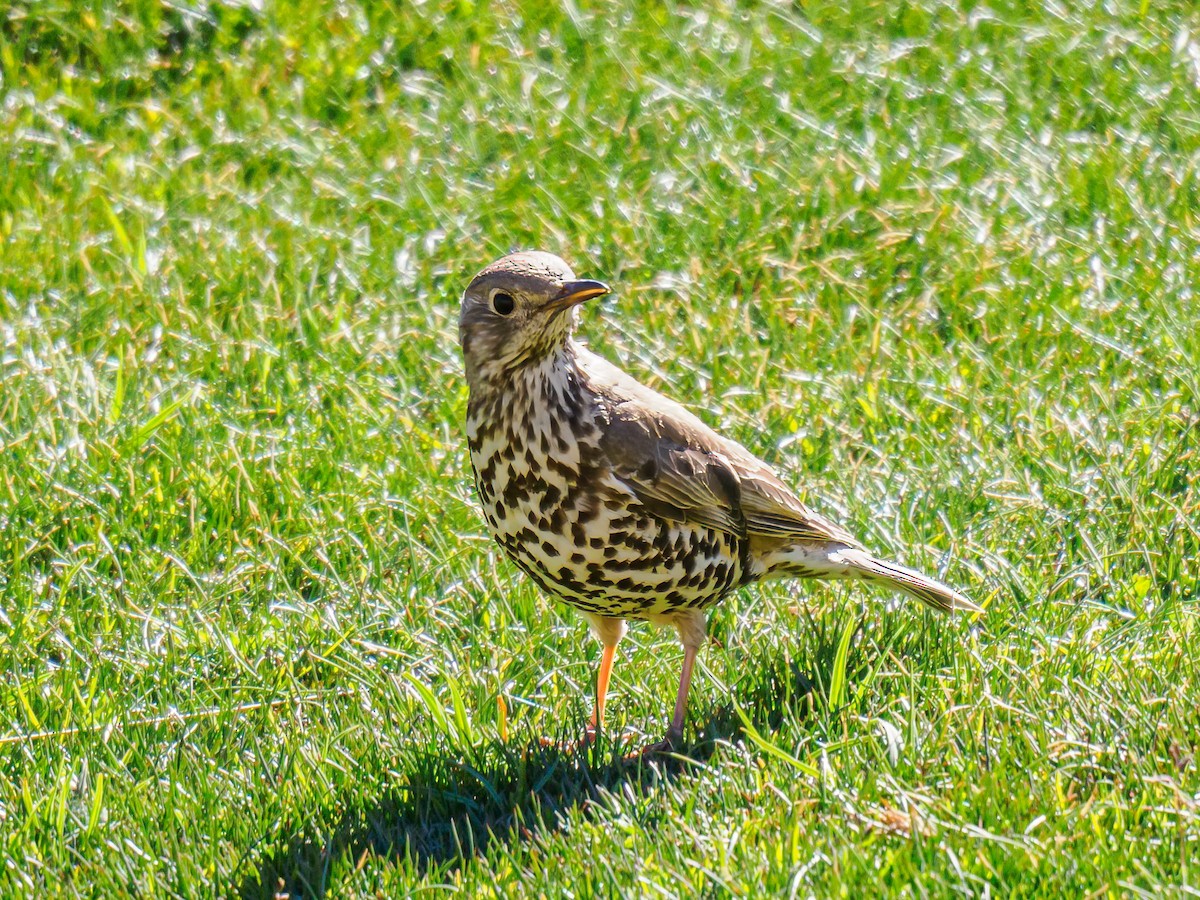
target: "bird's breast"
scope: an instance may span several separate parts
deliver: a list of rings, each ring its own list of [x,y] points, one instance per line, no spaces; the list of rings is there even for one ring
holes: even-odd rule
[[[504,551],[543,588],[579,608],[605,615],[635,617],[713,602],[742,579],[734,537],[710,529],[657,518],[642,506],[630,488],[616,476],[601,446],[603,421],[594,399],[569,379],[535,378],[500,398],[473,398],[468,410],[467,433],[476,485],[489,529]]]

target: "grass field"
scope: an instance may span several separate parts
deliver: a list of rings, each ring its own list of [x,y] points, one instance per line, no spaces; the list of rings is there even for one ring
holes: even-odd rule
[[[698,5],[421,3],[13,0],[0,20],[0,896],[385,896],[450,888],[471,895],[664,895],[1158,897],[1200,893],[1200,435],[1200,12],[1189,2],[813,2]],[[516,246],[550,249],[617,290],[583,315],[588,343],[765,457],[818,508],[842,520],[873,549],[939,574],[988,608],[985,616],[950,619],[860,588],[780,584],[740,592],[715,613],[694,694],[683,762],[642,770],[618,764],[625,743],[661,736],[682,656],[673,636],[638,626],[621,648],[610,706],[614,736],[583,758],[533,748],[539,735],[573,735],[587,716],[599,649],[573,614],[541,595],[489,542],[473,497],[462,431],[466,394],[456,339],[457,298],[475,270]]]

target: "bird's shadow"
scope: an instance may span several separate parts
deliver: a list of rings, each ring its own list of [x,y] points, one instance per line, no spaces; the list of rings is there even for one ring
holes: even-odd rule
[[[728,699],[700,713],[695,739],[677,755],[632,764],[624,759],[628,746],[605,740],[586,752],[493,740],[470,748],[411,749],[397,768],[393,787],[364,804],[361,799],[344,798],[336,807],[347,810],[333,829],[319,830],[312,824],[287,829],[285,842],[265,855],[239,886],[241,898],[324,897],[332,864],[346,857],[360,861],[370,854],[410,866],[417,877],[442,878],[500,843],[509,845],[563,830],[572,809],[588,813],[605,794],[633,791],[639,793],[681,777],[710,758],[720,744],[741,741],[746,720],[760,733],[775,733],[787,717],[805,721],[826,692],[837,651],[839,633],[828,621],[809,621],[798,657],[785,650],[757,659],[724,694]],[[890,653],[943,666],[947,661],[943,634],[930,626],[914,629],[901,625],[866,635],[863,644],[851,652],[846,677],[853,681],[873,662]]]
[[[496,741],[461,752],[417,751],[407,757],[394,786],[364,806],[360,801],[351,803],[335,827],[322,833],[310,826],[293,831],[289,840],[262,858],[256,870],[245,875],[238,892],[241,898],[324,897],[333,862],[346,857],[359,861],[370,854],[410,866],[419,877],[443,877],[501,842],[511,844],[562,830],[572,809],[587,811],[606,793],[632,790],[639,793],[676,779],[711,757],[719,742],[739,740],[745,715],[760,730],[777,728],[787,707],[804,708],[804,699],[814,691],[813,683],[792,661],[782,657],[757,669],[751,685],[739,684],[737,705],[731,702],[711,708],[700,721],[696,739],[679,754],[638,761],[625,760],[627,745],[602,739],[598,746],[582,753],[534,743],[522,747]]]

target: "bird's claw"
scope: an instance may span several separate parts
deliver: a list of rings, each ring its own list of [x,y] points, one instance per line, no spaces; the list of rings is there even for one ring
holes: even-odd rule
[[[669,755],[678,751],[682,744],[682,735],[669,730],[665,737],[661,741],[654,742],[633,753],[625,755],[624,760],[629,763],[645,761],[652,761],[660,757]]]
[[[593,726],[589,725],[582,736],[576,740],[566,741],[560,741],[546,737],[539,738],[539,745],[544,749],[554,749],[566,754],[575,754],[586,750],[597,741],[597,729]]]

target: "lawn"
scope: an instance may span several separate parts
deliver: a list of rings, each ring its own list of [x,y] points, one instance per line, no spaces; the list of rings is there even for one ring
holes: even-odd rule
[[[9,0],[0,21],[0,896],[371,897],[452,889],[476,895],[1163,897],[1200,893],[1200,260],[1200,12],[1189,2],[836,2],[563,4]],[[716,610],[696,681],[682,759],[642,768],[619,762],[629,743],[659,738],[668,720],[682,653],[673,636],[637,625],[619,651],[606,738],[582,756],[539,747],[538,737],[574,735],[587,717],[600,649],[574,614],[541,594],[489,541],[473,493],[463,434],[466,394],[456,336],[458,299],[472,273],[514,247],[550,249],[616,291],[583,311],[587,343],[770,461],[810,504],[845,523],[873,550],[938,574],[988,609],[951,619],[858,586],[778,583],[737,593]]]

